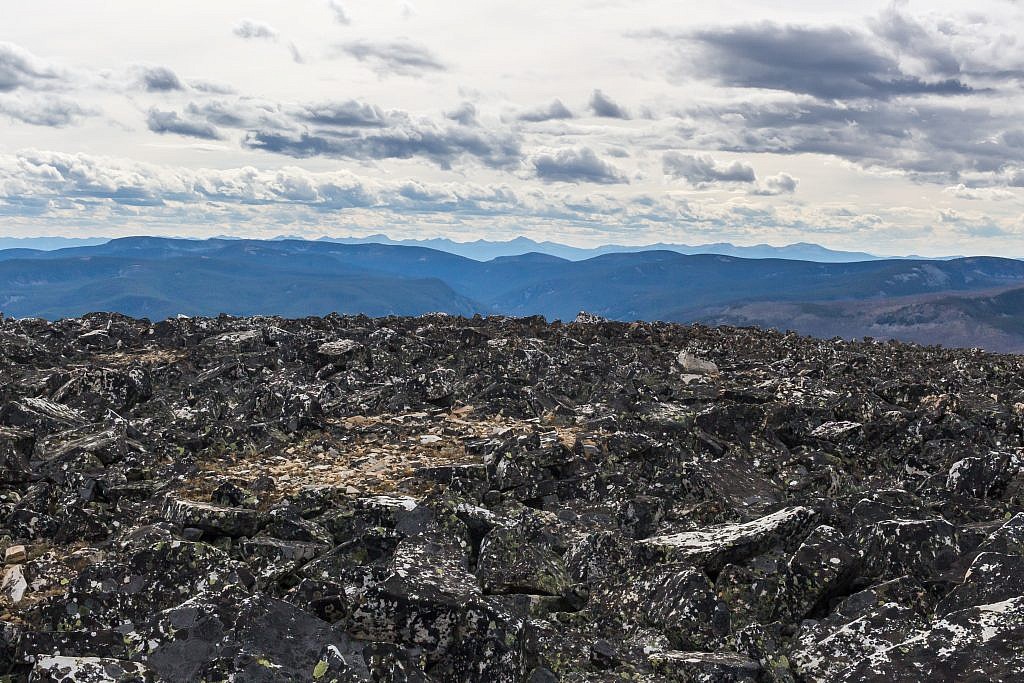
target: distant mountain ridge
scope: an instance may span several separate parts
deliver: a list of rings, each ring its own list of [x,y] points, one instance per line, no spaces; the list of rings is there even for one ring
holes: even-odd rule
[[[778,247],[765,244],[750,246],[737,246],[730,243],[716,243],[697,245],[658,243],[637,246],[612,244],[590,248],[576,247],[549,241],[538,242],[522,236],[506,241],[479,240],[467,242],[458,242],[445,238],[393,240],[383,233],[365,237],[321,238],[319,240],[345,244],[363,244],[370,243],[424,247],[483,261],[501,257],[521,255],[529,253],[542,253],[574,261],[584,260],[609,253],[633,253],[647,251],[671,251],[687,255],[706,254],[715,254],[748,258],[779,258],[825,262],[849,262],[875,260],[884,258],[863,252],[838,251],[809,243],[797,243]]]
[[[102,237],[70,238],[66,237],[0,237],[0,250],[20,249],[37,250],[53,250],[72,247],[101,245],[107,242],[112,238]]]
[[[887,258],[864,252],[835,250],[816,244],[803,242],[780,246],[765,245],[739,246],[725,242],[696,245],[657,243],[639,246],[633,245],[608,244],[590,248],[573,246],[550,241],[539,242],[523,236],[504,241],[482,240],[460,242],[446,238],[435,238],[395,240],[384,234],[375,234],[364,237],[322,237],[317,240],[342,244],[377,244],[424,247],[482,261],[486,261],[501,257],[522,255],[537,252],[577,261],[609,253],[628,253],[662,250],[686,254],[717,254],[747,258],[778,258],[824,262],[852,262]],[[101,245],[113,239],[102,237],[80,238],[54,237],[22,238],[0,237],[0,250],[20,248],[25,249],[53,250],[72,247]],[[271,241],[305,240],[300,236],[289,236],[281,235]],[[241,241],[245,239],[231,236],[218,236],[210,239]],[[926,259],[909,256],[904,258]]]
[[[837,263],[766,258],[749,259],[720,255],[686,255],[666,250],[612,253],[575,261],[547,254],[529,253],[481,261],[425,247],[295,240],[178,239],[142,237],[50,251],[20,249],[0,251],[0,311],[12,316],[71,317],[103,309],[154,319],[176,315],[269,314],[297,317],[335,312],[377,315],[414,315],[434,311],[462,314],[542,315],[550,319],[572,320],[580,309],[616,320],[702,321],[787,328],[827,336],[873,336],[985,346],[997,350],[1024,351],[1024,261],[989,257],[936,260],[883,259]],[[953,336],[943,324],[943,310],[956,319],[957,331]]]

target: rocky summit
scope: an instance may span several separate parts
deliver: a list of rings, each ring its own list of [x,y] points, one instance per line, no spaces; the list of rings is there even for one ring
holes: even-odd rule
[[[1007,681],[1024,679],[1024,358],[889,342],[824,340],[753,329],[610,322],[587,314],[570,323],[491,317],[176,318],[159,322],[96,314],[52,323],[34,319],[0,319],[0,674],[10,681],[410,681],[570,681]]]

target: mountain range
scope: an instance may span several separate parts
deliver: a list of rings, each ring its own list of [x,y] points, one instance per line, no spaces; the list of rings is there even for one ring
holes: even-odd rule
[[[813,243],[798,243],[782,246],[762,244],[750,246],[738,246],[727,242],[696,245],[657,243],[638,246],[633,245],[609,244],[591,248],[576,247],[549,241],[538,242],[522,236],[504,241],[479,240],[466,242],[459,242],[444,238],[393,240],[382,233],[365,237],[325,238],[320,240],[346,244],[364,244],[368,243],[424,247],[483,261],[506,256],[515,256],[530,253],[540,253],[575,261],[612,253],[628,253],[648,251],[670,251],[688,255],[703,254],[713,254],[751,258],[780,258],[826,262],[853,262],[883,258],[863,252],[837,251]]]
[[[977,346],[999,351],[1024,351],[1024,261],[987,256],[944,260],[878,259],[841,264],[785,259],[746,259],[722,255],[687,255],[665,250],[605,254],[575,261],[537,252],[482,261],[423,247],[293,240],[182,239],[138,237],[48,251],[26,249],[0,250],[0,310],[8,316],[62,318],[102,309],[155,319],[176,315],[261,314],[296,317],[330,312],[409,315],[438,311],[460,314],[543,315],[549,319],[572,320],[580,309],[612,319],[636,319],[766,326],[824,336],[897,338],[921,342]]]
[[[638,246],[634,245],[608,244],[590,248],[572,246],[550,241],[539,242],[523,236],[503,241],[483,240],[460,242],[445,238],[395,240],[382,233],[363,237],[322,237],[317,240],[342,244],[377,244],[424,247],[482,261],[486,261],[503,256],[515,256],[530,253],[542,253],[570,260],[583,260],[604,254],[662,250],[686,254],[716,254],[749,258],[778,258],[826,262],[851,262],[887,258],[863,252],[833,250],[814,243],[797,243],[781,246],[762,244],[750,246],[739,246],[725,242],[696,245],[658,243]],[[13,238],[0,236],[0,250],[18,248],[44,250],[55,250],[69,247],[98,245],[108,242],[112,238],[98,237],[81,238],[51,237]],[[300,236],[278,236],[273,241],[302,240]],[[217,239],[240,240],[233,236],[218,236]],[[898,258],[922,258],[911,256]]]

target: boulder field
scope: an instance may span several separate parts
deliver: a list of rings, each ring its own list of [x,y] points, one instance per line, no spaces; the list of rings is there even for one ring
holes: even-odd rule
[[[649,682],[1024,681],[1024,357],[875,341],[822,340],[757,329],[610,322],[585,313],[571,323],[492,317],[176,318],[154,323],[106,313],[59,321],[0,319],[0,680],[98,683],[112,681]]]

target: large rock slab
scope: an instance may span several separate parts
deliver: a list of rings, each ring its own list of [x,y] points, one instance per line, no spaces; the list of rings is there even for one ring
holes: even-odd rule
[[[167,497],[160,513],[164,520],[184,528],[195,528],[212,533],[235,537],[247,537],[255,535],[260,525],[260,515],[253,509],[223,506],[171,497]]]
[[[800,538],[815,516],[814,510],[796,505],[746,523],[724,524],[700,530],[653,537],[639,541],[645,546],[660,553],[665,560],[685,562],[713,571],[721,569],[726,563],[738,562],[774,546],[784,545]]]

